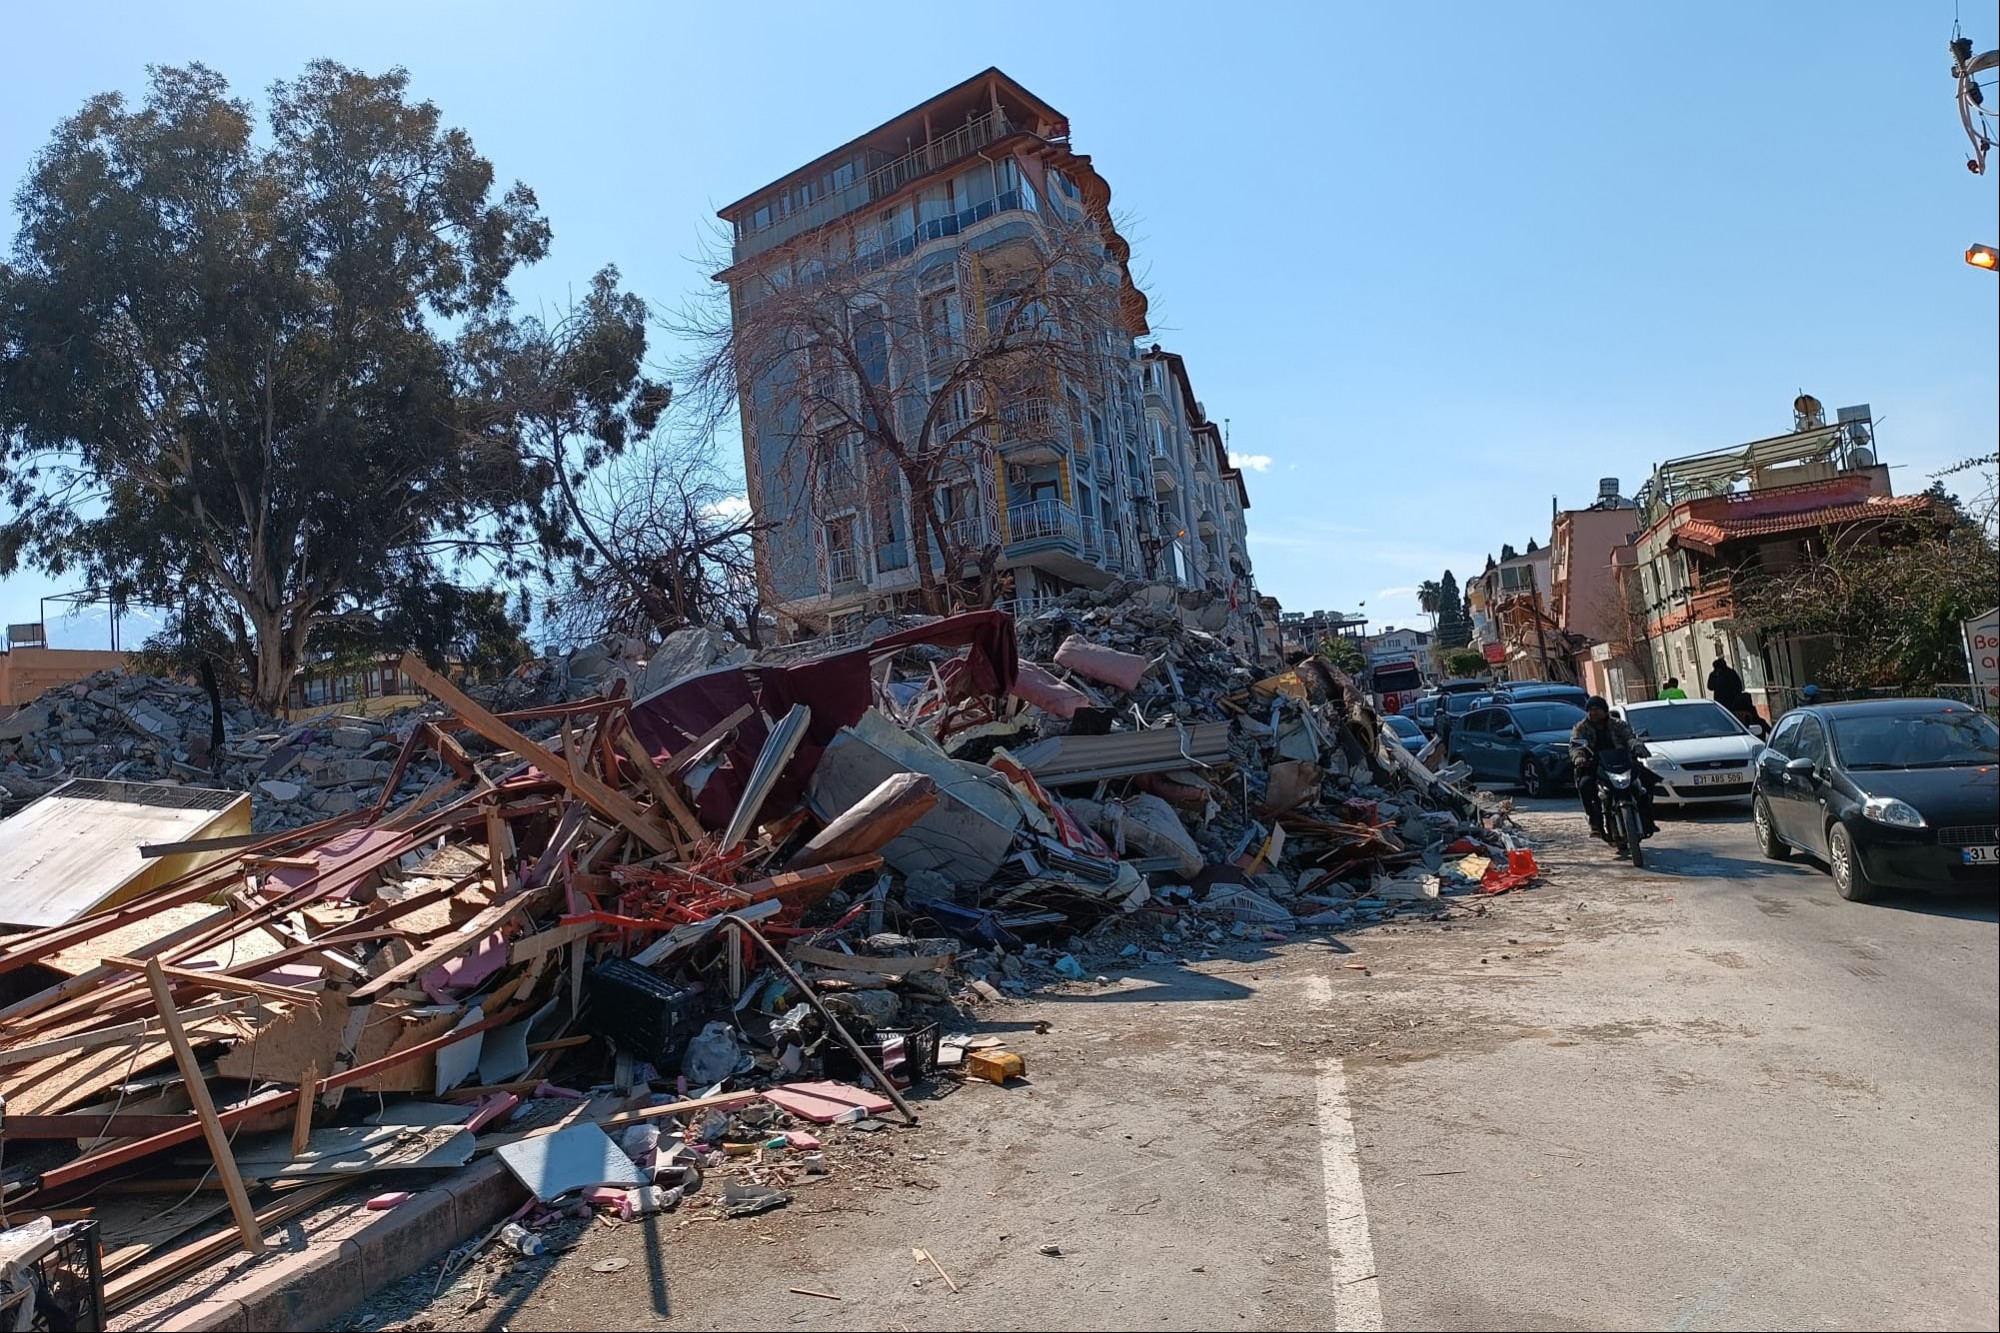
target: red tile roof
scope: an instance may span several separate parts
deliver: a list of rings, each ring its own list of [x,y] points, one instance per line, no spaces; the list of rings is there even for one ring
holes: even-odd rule
[[[1723,542],[1817,528],[1870,519],[1925,516],[1932,510],[1932,500],[1926,495],[1901,497],[1876,496],[1860,502],[1806,509],[1791,513],[1734,519],[1691,518],[1675,532],[1675,542],[1710,555]]]

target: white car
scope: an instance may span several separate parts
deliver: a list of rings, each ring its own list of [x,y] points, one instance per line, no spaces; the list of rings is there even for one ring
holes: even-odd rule
[[[1752,799],[1755,780],[1755,763],[1766,747],[1724,708],[1709,700],[1663,700],[1628,704],[1621,712],[1649,753],[1642,763],[1662,780],[1665,786],[1654,795],[1657,805],[1697,806]]]

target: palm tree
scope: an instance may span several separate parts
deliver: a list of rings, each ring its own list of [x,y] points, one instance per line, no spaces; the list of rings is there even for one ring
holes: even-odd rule
[[[1432,631],[1437,631],[1438,617],[1442,607],[1442,588],[1437,580],[1428,580],[1419,585],[1418,598],[1421,610],[1431,617]]]

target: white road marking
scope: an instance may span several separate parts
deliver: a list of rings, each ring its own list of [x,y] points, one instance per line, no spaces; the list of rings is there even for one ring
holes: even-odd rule
[[[1317,1115],[1324,1181],[1328,1241],[1332,1272],[1333,1328],[1377,1333],[1383,1329],[1381,1302],[1358,1159],[1358,1151],[1342,1063],[1337,1056],[1322,1059],[1317,1076]],[[1324,976],[1310,979],[1312,1006],[1323,1012],[1330,1006],[1334,992]]]

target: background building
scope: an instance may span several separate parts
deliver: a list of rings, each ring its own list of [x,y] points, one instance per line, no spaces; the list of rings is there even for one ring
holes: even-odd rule
[[[717,276],[730,289],[750,501],[759,518],[758,572],[782,617],[834,629],[880,610],[921,607],[927,578],[1001,582],[1022,603],[1128,577],[1165,579],[1255,607],[1245,535],[1248,492],[1174,353],[1134,345],[1148,331],[1145,300],[1131,280],[1128,247],[1109,217],[1110,186],[1071,144],[1065,117],[1003,73],[991,68],[720,210],[735,239],[731,265]]]
[[[1691,696],[1706,696],[1706,678],[1716,657],[1726,659],[1741,675],[1753,699],[1764,709],[1773,690],[1799,687],[1820,675],[1839,647],[1832,635],[1801,637],[1744,633],[1733,620],[1735,582],[1746,573],[1778,570],[1823,556],[1827,541],[1846,539],[1872,540],[1892,522],[1930,520],[1936,508],[1930,496],[1894,497],[1888,468],[1877,460],[1871,412],[1865,405],[1842,409],[1835,423],[1827,426],[1815,399],[1799,398],[1797,428],[1789,434],[1661,463],[1638,497],[1643,528],[1632,547],[1629,566],[1621,563],[1627,601],[1642,619],[1646,667],[1654,682],[1676,675]]]

